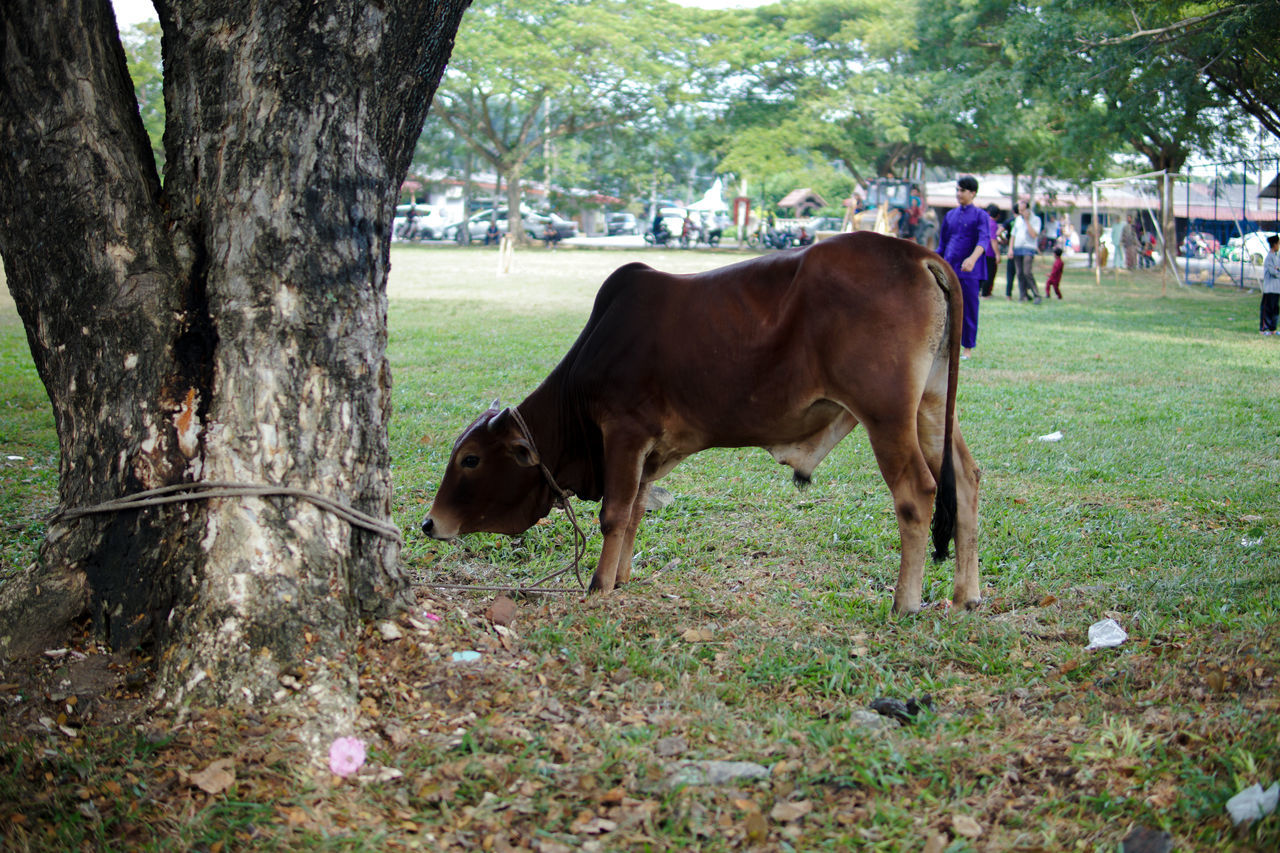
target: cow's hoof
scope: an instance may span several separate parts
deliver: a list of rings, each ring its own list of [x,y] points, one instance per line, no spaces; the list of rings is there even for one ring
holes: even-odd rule
[[[953,600],[954,605],[956,609],[963,609],[967,611],[972,611],[978,609],[982,602],[982,598],[971,598],[966,600],[957,599]]]

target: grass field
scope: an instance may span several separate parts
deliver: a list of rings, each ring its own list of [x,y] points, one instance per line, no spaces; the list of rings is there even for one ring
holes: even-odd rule
[[[1084,270],[1069,270],[1059,300],[1036,306],[984,299],[978,354],[962,364],[959,411],[967,441],[983,470],[980,549],[985,605],[973,614],[933,608],[908,619],[890,615],[898,543],[889,498],[860,431],[835,450],[802,493],[763,450],[711,451],[687,461],[663,482],[677,500],[645,521],[633,584],[607,597],[560,596],[520,603],[509,631],[484,617],[495,595],[431,589],[430,583],[520,584],[565,566],[573,554],[570,527],[560,512],[519,538],[481,535],[443,545],[416,534],[457,433],[495,397],[518,403],[547,373],[572,342],[605,275],[633,256],[615,251],[531,250],[516,255],[514,275],[499,276],[492,252],[416,246],[393,251],[390,322],[396,408],[392,433],[397,521],[409,535],[403,559],[421,581],[422,611],[390,641],[371,626],[362,645],[362,730],[371,760],[358,777],[317,779],[303,769],[281,723],[243,710],[175,717],[145,711],[145,685],[122,675],[106,689],[76,694],[74,664],[47,662],[40,691],[0,684],[9,726],[0,738],[0,845],[15,849],[600,850],[1114,850],[1136,829],[1170,833],[1178,850],[1278,850],[1280,816],[1234,828],[1223,804],[1243,787],[1280,780],[1280,339],[1257,335],[1257,294],[1180,287],[1149,274],[1094,281]],[[56,490],[57,442],[17,317],[0,305],[0,578],[33,558]],[[671,774],[687,761],[753,761],[766,776],[720,785],[682,784]],[[924,698],[933,704],[900,729],[871,726],[861,714],[873,700]],[[640,252],[656,267],[688,272],[738,259],[733,253]],[[1120,647],[1085,651],[1089,625],[1110,616],[1130,634]],[[216,760],[231,760],[236,782],[210,795],[192,779]],[[948,598],[952,563],[927,568],[925,600]],[[596,504],[578,504],[594,560]],[[478,662],[452,662],[462,650],[479,652]]]

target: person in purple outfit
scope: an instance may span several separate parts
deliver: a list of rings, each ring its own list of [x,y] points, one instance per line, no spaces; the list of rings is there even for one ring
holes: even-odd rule
[[[956,197],[959,205],[946,214],[939,232],[938,252],[952,266],[960,280],[963,295],[964,309],[962,340],[962,358],[969,358],[977,344],[978,318],[981,285],[987,269],[983,256],[991,254],[990,233],[991,218],[986,211],[973,204],[978,188],[978,181],[971,175],[961,175],[957,182]]]

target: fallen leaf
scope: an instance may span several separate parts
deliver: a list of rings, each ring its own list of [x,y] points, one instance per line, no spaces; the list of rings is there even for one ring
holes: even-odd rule
[[[296,807],[282,807],[281,813],[289,827],[297,827],[302,826],[310,822],[310,818],[308,814],[304,809]]]
[[[509,598],[505,596],[498,596],[488,609],[485,615],[493,624],[504,626],[511,624],[516,619],[517,611],[515,603]]]
[[[684,738],[677,735],[660,738],[655,745],[655,752],[662,757],[672,757],[684,753],[688,748],[687,742]]]
[[[684,641],[692,643],[701,642],[711,642],[714,638],[714,634],[708,629],[701,629],[689,628],[681,636]]]
[[[933,834],[927,841],[923,849],[923,853],[942,853],[945,851],[947,844],[946,836],[939,834]]]
[[[216,795],[230,788],[235,783],[234,762],[230,759],[222,759],[212,763],[203,770],[189,776],[190,782],[210,795]]]
[[[953,828],[957,834],[972,839],[977,838],[982,835],[983,830],[979,823],[973,818],[967,815],[957,814],[952,817]]]
[[[764,816],[758,811],[753,811],[748,813],[745,821],[746,834],[749,841],[753,843],[758,843],[762,842],[767,838],[768,832],[768,823]]]
[[[769,814],[772,819],[779,822],[791,822],[801,819],[812,811],[814,805],[809,801],[797,801],[795,802],[781,802],[775,805]]]
[[[617,823],[608,819],[594,816],[590,811],[584,811],[574,820],[570,827],[570,831],[574,834],[582,834],[597,835],[611,832],[617,829]]]

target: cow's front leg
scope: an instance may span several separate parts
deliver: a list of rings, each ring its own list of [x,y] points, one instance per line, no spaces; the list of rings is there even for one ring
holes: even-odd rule
[[[605,592],[612,590],[617,583],[628,581],[630,572],[631,550],[634,544],[635,528],[631,523],[641,488],[641,470],[643,454],[637,450],[625,454],[618,452],[611,453],[606,440],[604,492],[600,516],[600,524],[603,540],[600,557],[590,584],[590,589]]]
[[[632,566],[637,532],[646,510],[646,505],[650,487],[649,482],[642,482],[639,486],[631,511],[631,515],[624,534],[616,577],[616,584],[621,585],[629,582]]]

